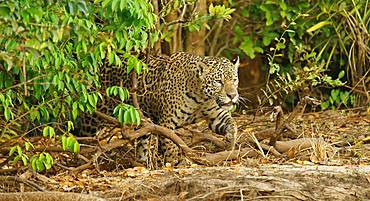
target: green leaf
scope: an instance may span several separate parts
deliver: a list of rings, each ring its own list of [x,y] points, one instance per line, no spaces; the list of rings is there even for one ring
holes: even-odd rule
[[[278,42],[276,45],[276,50],[278,51],[286,48],[286,45],[282,42]]]
[[[248,36],[243,38],[244,39],[239,48],[248,56],[253,59],[255,57],[254,50],[254,44],[251,38],[251,37]]]
[[[109,98],[111,94],[111,88],[113,87],[109,87],[106,89],[106,93]]]
[[[45,159],[45,154],[43,153],[42,152],[39,156],[39,160],[42,161],[46,160]]]
[[[263,4],[259,6],[260,9],[265,12],[266,22],[266,26],[268,26],[272,25],[274,21],[273,19],[273,15],[272,13],[274,10],[271,5]]]
[[[87,53],[87,46],[85,42],[83,40],[82,42],[82,46],[84,53]]]
[[[67,123],[68,127],[67,125],[68,132],[72,130],[74,130],[74,125],[72,121],[68,121]]]
[[[338,79],[340,79],[344,77],[345,73],[346,72],[342,70],[339,74],[338,77]]]
[[[118,3],[121,1],[119,0],[113,0],[111,5],[113,6],[111,6],[113,11],[118,10]]]
[[[123,120],[125,124],[130,124],[131,123],[130,112],[128,111],[124,111]]]
[[[31,160],[31,166],[33,170],[37,171],[37,164],[36,166],[37,159],[34,157],[32,157]]]
[[[262,48],[260,47],[255,47],[253,48],[255,52],[259,53],[263,53],[264,52]]]
[[[98,94],[94,93],[93,94],[92,93],[93,97],[95,107],[96,107],[98,100]]]
[[[53,127],[50,127],[49,130],[49,136],[50,138],[55,137],[55,131]]]
[[[267,46],[271,44],[271,43],[274,39],[274,38],[278,37],[278,34],[274,32],[268,32],[263,34],[263,38],[262,41],[264,46]]]
[[[126,98],[126,94],[123,88],[120,87],[119,90],[119,96],[121,100],[122,101],[126,100],[127,96]]]
[[[327,110],[325,109],[329,108],[330,104],[329,101],[324,101],[326,102],[321,102],[320,107],[321,105],[321,110]]]
[[[49,126],[46,126],[43,130],[43,137],[47,137],[49,134],[49,130],[48,132]]]
[[[64,82],[61,80],[59,80],[58,83],[58,90],[60,90],[60,91],[64,89]]]
[[[76,140],[73,146],[73,152],[77,154],[77,152],[78,154],[80,150],[80,146],[78,142]]]
[[[334,99],[330,96],[328,102],[329,100],[331,106],[332,105],[334,104]]]
[[[17,152],[19,156],[23,155],[23,154],[22,150],[20,146],[17,146]]]
[[[104,49],[105,43],[104,42],[99,45],[100,55],[101,59],[104,59],[105,57],[105,50]]]
[[[356,101],[356,96],[354,95],[350,95],[350,103],[352,106],[355,105]]]
[[[115,62],[115,65],[119,67],[123,66],[122,65],[122,62],[120,58],[117,54],[113,54],[115,55],[115,60],[114,58]]]
[[[281,0],[279,3],[280,8],[285,11],[286,9],[287,11],[287,5],[284,0]]]
[[[12,156],[17,149],[18,146],[14,146],[10,149],[9,154],[9,156]]]
[[[119,111],[120,107],[119,105],[115,107],[113,111],[113,114],[116,116],[118,116]]]
[[[38,160],[36,160],[36,170],[39,172],[43,171],[44,169],[45,171],[45,167],[42,161]]]
[[[23,19],[23,21],[29,23],[30,21],[30,14],[26,11],[24,11],[20,13]]]
[[[117,86],[113,86],[112,89],[114,97],[115,95],[116,97],[119,92],[119,88]]]
[[[340,97],[341,103],[345,105],[346,106],[347,106],[349,98],[349,92],[347,91],[342,92],[340,93]]]
[[[118,119],[119,123],[124,123],[124,112],[123,108],[120,108],[119,106],[118,111]]]
[[[137,118],[136,111],[134,107],[130,107],[129,111],[131,122],[132,123],[136,123],[137,122]]]
[[[308,29],[307,28],[306,32],[310,33],[315,31],[323,27],[324,26],[331,24],[331,22],[329,21],[322,21],[314,25]]]
[[[76,141],[72,135],[71,135],[67,137],[67,144],[66,142],[67,146],[68,151],[69,150],[73,150],[74,146],[74,145]]]
[[[212,15],[214,15],[215,11],[215,9],[212,3],[211,3],[208,9],[208,12]]]
[[[18,156],[15,156],[12,162],[14,163],[12,164],[16,164],[17,163],[20,158],[21,160],[21,155],[16,155]]]
[[[125,8],[126,10],[127,5],[127,1],[125,0],[121,0],[120,5],[120,9],[122,12]]]
[[[110,0],[104,0],[102,3],[103,8],[104,7],[108,7],[106,6],[112,1]]]
[[[4,107],[4,115],[6,120],[9,121],[11,118],[12,120],[13,114],[9,108],[8,107]]]
[[[108,52],[108,64],[111,65],[113,64],[115,58],[115,54],[112,52]]]
[[[52,165],[53,164],[54,164],[52,156],[48,153],[44,154],[46,155],[46,161],[47,163]]]
[[[34,150],[36,148],[34,146],[31,142],[27,141],[26,140],[25,145],[27,152],[30,148],[31,146]],[[27,147],[28,147],[28,148],[27,149]]]
[[[62,148],[65,152],[67,148],[67,144],[68,146],[67,142],[68,143],[67,141],[67,137],[64,135],[62,135]]]
[[[96,107],[93,95],[89,94],[88,95],[88,101],[91,106],[95,108]]]
[[[27,157],[24,155],[22,155],[21,158],[24,166],[27,166],[28,162]]]
[[[47,126],[43,129],[43,136],[45,137],[49,136],[51,138],[55,136],[55,132],[53,127]]]
[[[142,70],[142,66],[140,61],[138,61],[134,66],[134,68],[138,75],[139,74],[140,75]]]
[[[140,113],[138,112],[136,108],[132,107],[130,109],[130,115],[132,119],[132,123],[134,123],[138,125],[140,125],[140,121],[141,121],[140,117]]]
[[[4,6],[0,6],[0,16],[6,18],[10,17],[10,12],[11,12],[9,8],[9,7]]]
[[[53,166],[51,164],[45,161],[43,161],[43,165],[44,165],[47,171],[49,169]]]
[[[40,110],[40,113],[43,118],[45,121],[49,121],[50,115],[49,117],[49,112],[45,107],[41,106],[39,110]]]
[[[78,115],[78,103],[76,102],[74,102],[72,106],[72,116],[73,120],[76,120]]]
[[[32,16],[36,19],[36,22],[39,22],[41,19],[44,13],[42,10],[42,7],[32,7],[27,10],[31,15]]]
[[[131,55],[128,59],[127,66],[128,73],[130,73],[132,69],[135,69],[136,70],[138,63],[138,61],[136,57],[132,56]]]
[[[30,143],[29,145],[30,142],[25,142],[25,147],[26,151],[28,151],[30,147]]]
[[[85,112],[85,108],[83,104],[81,103],[78,104],[80,110],[83,112]]]
[[[331,97],[335,99],[339,98],[339,95],[340,91],[336,89],[335,90],[331,90]]]
[[[274,63],[270,65],[269,74],[271,74],[271,75],[275,73],[280,71],[280,66],[278,64]]]

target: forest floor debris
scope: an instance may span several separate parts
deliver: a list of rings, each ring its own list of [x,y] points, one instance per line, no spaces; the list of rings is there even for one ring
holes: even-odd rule
[[[36,173],[19,175],[20,179],[13,179],[17,171],[21,173],[21,168],[14,172],[9,172],[2,170],[4,175],[12,175],[7,179],[0,179],[1,184],[1,192],[20,192],[35,191],[35,185],[47,191],[56,191],[80,193],[86,193],[109,200],[262,200],[334,200],[359,200],[370,199],[370,137],[370,115],[366,111],[348,110],[339,112],[331,111],[307,113],[296,116],[284,130],[281,136],[276,142],[273,150],[269,144],[270,139],[265,134],[275,130],[276,122],[271,122],[269,114],[261,115],[240,115],[236,117],[239,127],[239,131],[242,136],[248,136],[238,151],[253,150],[254,155],[242,154],[235,154],[232,160],[221,160],[214,164],[199,164],[194,163],[178,167],[167,166],[160,170],[149,170],[144,167],[136,166],[132,168],[125,168],[127,160],[116,160],[113,167],[109,169],[97,168],[89,168],[76,171],[63,167],[68,164],[62,164],[46,174],[47,178]],[[190,149],[213,154],[223,154],[221,140],[219,146],[204,140],[212,138],[207,134],[196,140],[188,133],[183,136],[179,135]],[[308,143],[304,149],[295,147],[285,150],[279,147],[281,142],[285,147],[288,142],[302,141]],[[196,129],[204,133],[206,126],[203,122],[187,130]],[[79,160],[75,167],[83,165],[81,157],[69,160]],[[120,146],[128,145],[127,141],[116,141]],[[67,154],[56,150],[55,157],[58,161],[57,155]],[[104,154],[104,158],[113,156]]]

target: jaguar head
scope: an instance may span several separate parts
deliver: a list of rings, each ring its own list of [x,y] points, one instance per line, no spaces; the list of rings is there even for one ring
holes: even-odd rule
[[[202,81],[202,89],[205,96],[210,99],[214,99],[220,107],[224,107],[231,108],[233,104],[237,103],[239,99],[239,95],[237,90],[239,81],[238,76],[239,58],[232,62],[225,58],[209,57],[205,57],[200,65],[203,69],[202,70],[202,74],[200,77]]]

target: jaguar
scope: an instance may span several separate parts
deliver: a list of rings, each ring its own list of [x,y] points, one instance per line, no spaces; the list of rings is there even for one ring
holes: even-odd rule
[[[205,119],[208,123],[209,128],[215,133],[224,135],[229,144],[235,143],[237,132],[237,128],[236,121],[231,117],[230,109],[239,101],[238,86],[238,75],[239,59],[231,61],[224,57],[204,56],[200,56],[184,52],[180,52],[167,56],[150,56],[147,60],[148,70],[144,73],[138,76],[138,84],[137,91],[139,104],[145,115],[155,123],[171,129],[179,128]],[[103,89],[112,85],[117,85],[130,86],[130,77],[127,75],[126,68],[110,67],[102,68],[100,77]],[[159,137],[158,147],[163,156],[163,162],[177,163],[181,150],[170,139]],[[150,151],[151,147],[149,138],[145,138],[139,143],[138,154],[139,162],[144,162],[148,160],[148,151]],[[96,117],[86,124],[95,125],[89,128],[97,131],[97,125],[104,126],[104,121],[100,120]],[[103,111],[111,114],[112,108],[104,104],[99,106]]]

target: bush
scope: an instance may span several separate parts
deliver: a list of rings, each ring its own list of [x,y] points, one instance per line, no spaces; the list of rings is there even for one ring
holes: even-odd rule
[[[369,1],[353,0],[327,1],[328,0],[309,1],[264,1],[257,0],[249,2],[244,2],[234,1],[235,6],[239,8],[238,12],[239,16],[233,29],[234,33],[233,43],[239,49],[229,48],[226,54],[236,53],[247,56],[253,59],[257,54],[267,55],[268,62],[266,66],[266,70],[270,76],[277,73],[280,75],[287,73],[295,74],[292,72],[307,67],[308,59],[316,65],[321,67],[325,75],[336,78],[343,72],[342,81],[347,81],[346,88],[337,88],[349,92],[348,88],[358,87],[356,91],[352,89],[350,92],[357,91],[365,91],[368,84],[359,82],[368,75],[369,67],[370,50],[368,46],[370,39],[369,33],[370,27],[370,16]],[[306,87],[317,86],[313,83],[307,83]],[[271,64],[271,56],[274,55],[274,62]],[[359,101],[357,105],[363,105],[363,102]],[[357,85],[362,83],[361,89]],[[328,90],[328,96],[330,96],[330,90]]]
[[[68,120],[75,121],[80,112],[93,113],[99,100],[102,96],[99,90],[100,86],[98,76],[99,69],[105,62],[123,67],[123,59],[118,55],[124,55],[128,62],[124,67],[141,72],[142,66],[135,56],[139,52],[148,47],[149,40],[155,42],[156,33],[149,34],[153,29],[156,17],[153,13],[152,5],[143,0],[128,1],[108,0],[87,1],[83,0],[71,1],[60,1],[26,0],[22,1],[4,1],[0,3],[0,133],[0,141],[6,141],[18,137],[22,137],[31,132],[41,133],[44,131],[45,136],[56,137],[51,135],[51,128],[55,128],[65,139],[69,139],[70,123],[67,130],[61,128]],[[48,157],[46,169],[51,165],[49,155],[45,153],[37,153],[37,157],[32,157],[32,167],[43,170],[42,165],[34,165],[43,162],[44,156]],[[27,144],[20,144],[16,147],[19,158],[23,160],[28,160],[22,150]],[[72,150],[77,150],[74,140],[69,140]]]

